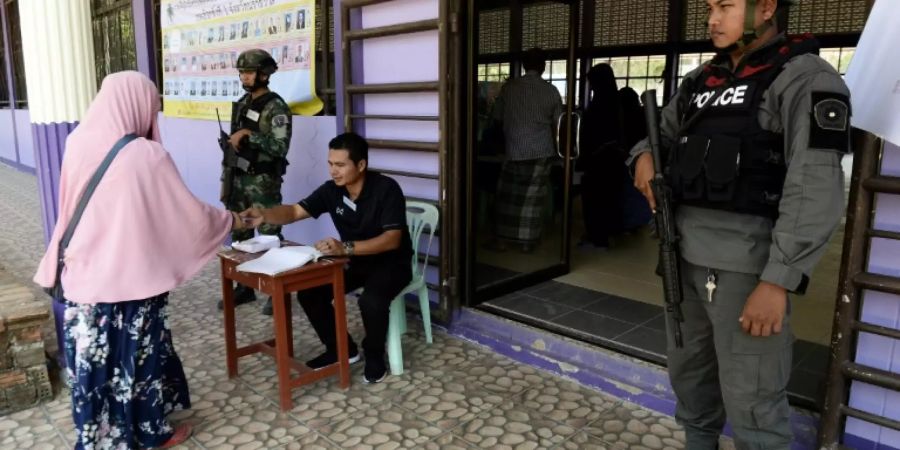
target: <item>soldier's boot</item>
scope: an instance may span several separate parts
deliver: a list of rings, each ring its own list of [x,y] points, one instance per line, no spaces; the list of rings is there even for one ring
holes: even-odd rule
[[[234,293],[235,305],[238,306],[255,301],[256,300],[255,291],[250,288],[240,284],[237,284],[234,289]],[[219,299],[218,305],[218,309],[221,310],[223,309],[223,301]]]

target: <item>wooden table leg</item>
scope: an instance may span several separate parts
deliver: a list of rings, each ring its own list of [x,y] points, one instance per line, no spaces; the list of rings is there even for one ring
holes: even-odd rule
[[[333,293],[334,302],[336,338],[338,349],[338,357],[340,380],[340,387],[346,389],[350,386],[349,354],[348,350],[347,333],[346,307],[344,287],[344,281],[343,266],[337,265],[334,270]]]
[[[232,281],[227,276],[227,270],[225,262],[221,262],[222,296],[223,294],[223,315],[225,335],[226,358],[227,372],[229,378],[234,378],[237,374],[237,353],[235,319],[235,310],[234,291]]]
[[[290,319],[286,314],[286,307],[285,296],[283,284],[276,282],[273,294],[273,316],[275,332],[275,347],[279,389],[280,405],[283,412],[292,409],[291,388],[290,378],[291,376],[291,367],[290,363],[291,359],[289,347],[293,337],[289,334],[289,329],[288,322]]]
[[[287,334],[289,338],[288,343],[288,352],[289,356],[293,359],[295,355],[294,350],[294,346],[292,320],[292,302],[291,304],[292,297],[291,293],[286,293],[283,300],[285,307],[285,325],[287,330]]]

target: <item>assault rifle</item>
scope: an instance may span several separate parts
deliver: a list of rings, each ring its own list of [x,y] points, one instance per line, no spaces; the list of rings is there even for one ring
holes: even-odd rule
[[[236,168],[246,172],[250,168],[250,163],[247,159],[240,156],[235,148],[231,145],[229,136],[223,129],[218,109],[216,109],[218,123],[220,130],[220,135],[218,139],[219,146],[223,153],[223,176],[220,194],[220,200],[227,205],[230,202],[234,177],[234,169]]]
[[[654,176],[651,182],[651,186],[657,207],[654,212],[655,224],[659,240],[659,267],[663,280],[666,320],[673,335],[676,348],[683,348],[683,342],[681,326],[684,320],[681,306],[683,299],[679,261],[678,242],[671,188],[666,182],[664,174],[660,145],[660,133],[657,113],[656,90],[647,90],[642,96],[647,124],[648,135],[654,167]]]

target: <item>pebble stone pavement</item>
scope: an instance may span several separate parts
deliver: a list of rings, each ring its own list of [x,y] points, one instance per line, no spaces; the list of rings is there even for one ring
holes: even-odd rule
[[[432,346],[425,343],[421,327],[412,321],[403,340],[406,372],[375,385],[362,384],[362,364],[353,365],[351,389],[343,391],[330,379],[293,392],[294,409],[282,414],[277,403],[277,380],[274,362],[267,356],[244,357],[239,362],[239,376],[231,381],[226,376],[222,320],[215,305],[221,293],[217,261],[213,261],[193,280],[173,292],[170,298],[170,326],[189,381],[193,408],[173,414],[173,420],[194,423],[194,435],[180,449],[524,449],[684,449],[684,433],[673,419],[541,370],[510,360],[485,348],[436,330]],[[36,178],[0,164],[0,267],[29,285],[44,247]],[[68,392],[60,388],[52,402],[0,418],[0,449],[45,449],[72,448],[74,435]],[[238,307],[238,342],[256,341],[271,337],[271,322],[259,313],[261,301]],[[299,358],[314,356],[321,347],[298,306],[295,311],[295,345]],[[357,307],[350,305],[349,329],[356,339],[362,338],[363,330]],[[734,448],[724,437],[723,448]],[[56,347],[51,336],[47,344]]]

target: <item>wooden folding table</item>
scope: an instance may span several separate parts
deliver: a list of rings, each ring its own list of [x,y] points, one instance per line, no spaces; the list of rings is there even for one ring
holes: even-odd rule
[[[330,257],[275,276],[241,272],[236,269],[239,264],[258,258],[262,254],[251,254],[235,250],[219,252],[221,267],[227,371],[230,379],[238,374],[238,358],[257,353],[266,353],[276,360],[279,386],[280,406],[285,411],[292,408],[291,389],[331,376],[339,376],[341,388],[348,389],[350,384],[349,356],[347,345],[347,328],[343,268],[349,259]],[[294,359],[291,293],[329,284],[333,286],[338,363],[316,370],[311,370],[303,363]],[[238,282],[272,297],[275,338],[267,341],[255,343],[241,347],[237,346],[235,324],[235,305],[232,281]],[[299,245],[285,240],[282,246]],[[299,373],[298,377],[291,377],[291,369]]]

